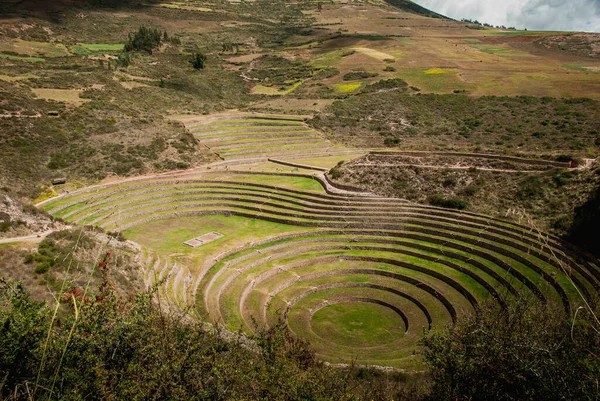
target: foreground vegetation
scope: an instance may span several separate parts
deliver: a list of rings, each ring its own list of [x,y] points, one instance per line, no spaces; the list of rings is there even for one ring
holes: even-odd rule
[[[150,293],[142,293],[128,299],[117,296],[109,279],[112,257],[107,253],[97,265],[104,278],[96,292],[73,287],[59,293],[60,304],[54,309],[32,300],[22,285],[0,279],[0,373],[3,378],[0,394],[6,400],[50,399],[55,400],[153,399],[158,400],[219,400],[242,399],[265,400],[427,400],[432,401],[454,399],[479,400],[594,400],[600,395],[596,380],[600,372],[600,360],[596,352],[600,344],[593,315],[590,310],[582,310],[571,320],[556,318],[558,311],[522,302],[511,306],[510,315],[492,305],[484,306],[480,314],[459,321],[456,327],[433,333],[423,340],[425,358],[432,371],[431,375],[407,375],[355,367],[337,368],[317,362],[309,344],[292,336],[282,323],[248,338],[206,328],[177,314],[163,311],[159,300]]]
[[[53,311],[43,304],[32,301],[24,288],[15,282],[0,281],[0,373],[3,379],[0,394],[7,400],[34,399],[78,400],[130,399],[213,400],[247,399],[260,400],[344,400],[404,398],[403,375],[372,372],[357,369],[339,370],[317,362],[307,343],[293,337],[280,325],[260,333],[250,339],[226,335],[218,330],[206,329],[200,324],[187,321],[183,316],[164,312],[148,293],[125,299],[116,295],[107,276],[111,268],[111,255],[107,254],[98,265],[105,278],[97,293],[74,287],[60,294],[61,306]]]

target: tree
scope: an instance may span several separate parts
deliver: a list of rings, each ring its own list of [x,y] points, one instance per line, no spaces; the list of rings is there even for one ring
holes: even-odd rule
[[[137,32],[133,34],[129,33],[128,40],[123,48],[125,52],[140,51],[144,51],[151,54],[154,49],[160,46],[163,35],[159,30],[155,28],[153,29],[142,25]],[[164,37],[168,36],[165,30]]]
[[[206,56],[204,54],[200,53],[195,53],[192,62],[193,68],[197,70],[206,68],[205,67],[206,60]]]

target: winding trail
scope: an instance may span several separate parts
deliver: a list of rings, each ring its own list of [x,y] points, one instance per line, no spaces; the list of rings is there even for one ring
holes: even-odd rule
[[[30,235],[18,237],[4,238],[0,239],[0,244],[6,244],[24,242],[40,243],[46,237],[54,232],[59,231],[59,229],[54,229],[39,233]]]

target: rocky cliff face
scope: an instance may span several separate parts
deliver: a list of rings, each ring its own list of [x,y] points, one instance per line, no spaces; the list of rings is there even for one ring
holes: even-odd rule
[[[35,208],[33,205],[23,202],[13,195],[6,191],[0,190],[0,238],[14,237],[39,234],[53,230],[61,229],[66,227],[63,223],[56,221],[50,216],[44,212]]]

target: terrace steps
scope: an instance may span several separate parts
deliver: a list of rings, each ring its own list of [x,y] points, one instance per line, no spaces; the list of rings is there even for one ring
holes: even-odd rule
[[[392,343],[373,346],[357,346],[363,362],[396,366],[409,366],[422,329],[454,324],[461,316],[477,312],[479,304],[490,300],[503,307],[510,301],[524,296],[554,305],[568,315],[582,303],[577,290],[590,300],[600,289],[600,263],[555,237],[539,233],[513,222],[475,214],[413,204],[402,200],[351,193],[338,193],[280,187],[252,181],[263,179],[269,175],[231,172],[230,179],[208,175],[185,179],[158,178],[76,192],[44,206],[54,214],[74,223],[98,225],[107,229],[134,227],[153,221],[189,216],[232,215],[308,229],[294,234],[281,234],[228,249],[192,268],[177,258],[160,256],[150,251],[144,256],[155,281],[166,280],[159,291],[172,307],[184,310],[195,305],[195,314],[233,330],[242,329],[250,334],[259,327],[273,324],[282,316],[293,333],[310,340],[319,356],[329,362],[337,362],[353,348],[324,338],[319,316],[337,305],[369,304],[391,313],[402,327],[402,333]],[[318,177],[270,174],[274,177],[303,177],[325,183]]]

